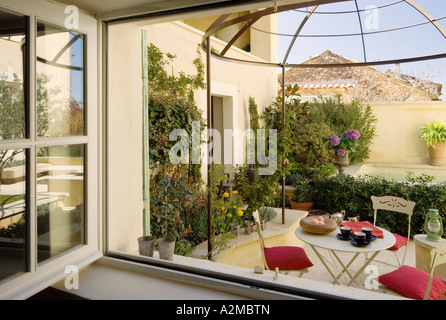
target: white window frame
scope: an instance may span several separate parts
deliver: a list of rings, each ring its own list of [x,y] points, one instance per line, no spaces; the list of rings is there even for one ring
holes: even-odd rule
[[[97,20],[91,16],[79,11],[79,29],[74,30],[86,35],[84,62],[86,66],[86,71],[84,87],[86,109],[84,116],[86,134],[81,136],[50,138],[37,138],[35,131],[35,102],[36,44],[36,27],[37,21],[51,24],[64,28],[65,20],[68,15],[65,11],[65,5],[42,1],[17,0],[13,2],[9,0],[0,0],[0,8],[9,11],[28,16],[31,25],[28,41],[30,48],[29,67],[30,81],[29,106],[30,120],[30,138],[17,141],[0,141],[0,149],[28,148],[30,156],[27,160],[30,164],[29,182],[30,190],[26,190],[30,196],[29,220],[30,232],[29,271],[0,281],[0,299],[23,299],[66,277],[65,271],[68,266],[74,266],[80,269],[88,265],[102,256],[100,223],[101,219],[101,194],[99,189],[101,180],[99,136],[100,132],[100,114],[98,88],[98,33]],[[85,144],[84,178],[86,176],[85,187],[85,218],[86,224],[85,245],[79,245],[41,263],[37,263],[37,248],[36,203],[35,195],[36,183],[36,149],[40,147],[65,144]]]

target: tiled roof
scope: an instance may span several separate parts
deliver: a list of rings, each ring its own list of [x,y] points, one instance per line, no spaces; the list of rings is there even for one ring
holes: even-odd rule
[[[371,67],[366,66],[356,67],[344,67],[343,66],[330,68],[308,68],[302,67],[289,69],[286,73],[285,84],[298,85],[300,90],[300,95],[310,94],[310,95],[327,93],[327,95],[340,94],[343,99],[347,101],[354,99],[358,99],[365,102],[417,101],[437,100],[441,94],[441,84],[425,81],[418,81],[415,88],[413,79],[417,78],[390,72],[382,72]],[[311,58],[302,63],[301,66],[308,64],[340,64],[351,63],[352,61],[330,51],[326,50],[322,54]],[[282,79],[281,74],[278,79]]]

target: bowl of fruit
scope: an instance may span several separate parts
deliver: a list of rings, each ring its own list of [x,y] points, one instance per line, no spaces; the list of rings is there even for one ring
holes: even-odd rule
[[[335,220],[331,219],[329,215],[313,215],[305,217],[300,220],[300,226],[306,231],[311,233],[320,234],[325,234],[330,233],[337,229],[337,224]]]

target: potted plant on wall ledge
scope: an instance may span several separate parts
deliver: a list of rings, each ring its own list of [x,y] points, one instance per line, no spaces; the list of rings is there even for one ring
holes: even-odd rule
[[[292,209],[296,210],[300,210],[307,211],[312,209],[314,205],[314,200],[316,188],[313,182],[307,179],[299,181],[295,186],[296,190],[295,188],[294,197],[290,201]]]
[[[430,164],[434,166],[439,166],[443,164],[444,160],[444,156],[446,136],[446,126],[444,122],[435,121],[431,121],[421,128],[420,135],[419,137],[425,140],[427,144],[429,154]]]
[[[334,151],[334,158],[333,163],[339,168],[339,173],[343,173],[345,167],[349,166],[349,153],[354,152],[359,142],[360,133],[356,130],[352,129],[344,132],[341,134],[334,134],[328,137],[323,138],[324,142],[329,144],[329,148]]]

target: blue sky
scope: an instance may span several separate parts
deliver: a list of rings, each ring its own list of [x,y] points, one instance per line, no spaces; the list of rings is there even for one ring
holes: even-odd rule
[[[80,71],[72,70],[71,73],[71,96],[76,100],[83,106],[84,98],[84,90],[83,92],[84,84],[84,72]],[[84,62],[83,51],[84,47],[84,38],[82,37],[74,42],[71,48],[71,52],[72,56],[71,63],[72,66],[81,67],[85,67]]]
[[[406,2],[397,0],[356,0],[360,11],[370,6],[374,6],[374,10],[361,11],[360,17],[365,35],[365,45],[367,61],[386,60],[435,54],[446,53],[446,38],[430,23],[401,30],[388,32],[378,32],[426,22],[426,18]],[[358,35],[354,35],[338,37],[326,37],[330,35],[345,34],[361,34],[358,14],[355,12],[349,13],[357,8],[354,0],[340,3],[319,6],[303,28],[290,53],[287,63],[300,63],[311,57],[320,54],[327,49],[344,57],[356,61],[364,61],[362,38]],[[440,59],[401,65],[401,72],[429,79],[443,84],[443,100],[446,100],[446,59]],[[279,36],[279,59],[283,59],[292,37],[287,35],[294,35],[303,18],[306,14],[306,9],[279,13],[279,34],[284,34],[288,36]],[[442,27],[446,29],[446,15],[446,0],[417,0],[415,1],[440,22]],[[379,70],[394,69],[393,65],[374,67]],[[384,6],[393,3],[393,5]]]

